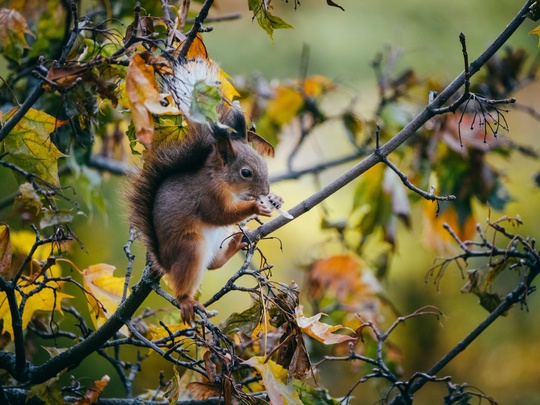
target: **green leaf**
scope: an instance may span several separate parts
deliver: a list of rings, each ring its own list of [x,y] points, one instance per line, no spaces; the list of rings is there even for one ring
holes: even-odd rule
[[[313,387],[297,380],[293,380],[293,385],[294,389],[298,392],[301,400],[304,405],[338,405],[341,403],[339,400],[332,398],[329,394],[328,390],[321,388]]]
[[[43,216],[40,222],[40,228],[43,229],[50,226],[62,225],[63,224],[68,224],[72,222],[75,216],[71,212],[71,210],[52,210],[48,209],[44,211]]]
[[[256,299],[251,307],[240,313],[232,313],[224,323],[222,329],[224,333],[229,334],[239,331],[249,336],[251,336],[254,330],[260,322],[262,310],[262,306],[260,300]]]
[[[201,123],[206,123],[210,122],[215,124],[219,124],[219,115],[216,109],[222,99],[217,87],[206,84],[203,80],[196,82],[193,89],[190,110],[190,117],[193,121]]]
[[[266,2],[259,0],[248,0],[249,9],[254,12],[254,18],[256,18],[258,23],[266,32],[273,41],[273,31],[276,29],[287,29],[294,28],[279,17],[272,15],[266,7]]]
[[[4,159],[27,172],[36,176],[44,181],[53,185],[59,186],[58,170],[58,166],[57,162],[59,158],[64,156],[50,140],[50,135],[56,128],[64,123],[51,116],[44,112],[33,109],[30,109],[22,119],[16,124],[14,128],[4,140],[4,150],[7,154]],[[14,108],[5,115],[4,121],[9,120],[19,108]]]
[[[59,375],[48,380],[43,383],[35,385],[29,390],[28,397],[29,398],[36,396],[48,405],[66,405],[68,404],[64,399],[62,395],[61,386],[59,382]]]

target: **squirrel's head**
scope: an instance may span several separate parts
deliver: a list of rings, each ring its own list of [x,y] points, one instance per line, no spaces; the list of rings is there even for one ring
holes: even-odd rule
[[[232,190],[233,193],[240,199],[256,198],[260,196],[265,196],[269,194],[269,186],[267,165],[265,161],[250,145],[243,141],[226,139],[219,139],[215,146],[214,156],[212,158],[215,169],[219,172],[222,179]]]

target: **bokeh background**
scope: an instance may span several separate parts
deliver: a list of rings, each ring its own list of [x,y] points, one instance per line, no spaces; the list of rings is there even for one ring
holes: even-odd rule
[[[493,2],[461,0],[443,1],[337,0],[345,11],[327,6],[325,1],[305,1],[294,10],[294,2],[273,1],[275,12],[295,28],[275,31],[273,43],[252,19],[245,0],[218,1],[213,15],[241,12],[241,20],[213,24],[214,32],[205,35],[205,42],[211,58],[219,62],[224,70],[233,76],[249,76],[256,72],[268,80],[299,77],[303,45],[310,47],[308,74],[321,74],[338,83],[341,89],[331,98],[329,109],[346,105],[353,96],[357,98],[356,111],[360,117],[370,118],[378,100],[376,81],[371,64],[376,55],[389,47],[400,48],[403,55],[397,67],[414,69],[420,77],[433,77],[446,84],[461,72],[463,64],[458,36],[461,31],[466,34],[470,59],[476,57],[502,30],[523,4],[512,0]],[[439,321],[432,318],[410,320],[398,328],[391,338],[403,354],[404,376],[428,369],[487,316],[487,312],[478,305],[476,296],[459,293],[465,281],[457,268],[449,268],[438,289],[430,282],[426,283],[426,275],[438,254],[422,245],[423,228],[421,203],[413,206],[412,229],[399,228],[396,253],[383,286],[386,295],[403,315],[426,305],[435,305],[445,313]],[[506,317],[498,320],[439,375],[452,375],[455,383],[469,383],[493,397],[501,404],[540,404],[540,298],[536,292],[530,296],[527,308],[515,307]],[[128,263],[122,249],[129,235],[125,204],[120,190],[126,185],[124,179],[107,174],[100,187],[107,208],[77,220],[75,231],[84,244],[84,249],[75,250],[70,258],[82,269],[92,264],[103,262],[115,265],[120,276]],[[283,252],[275,241],[263,241],[261,246],[269,261],[274,264],[273,279],[287,283],[294,280],[302,286],[305,276],[304,265],[323,253],[328,235],[320,231],[322,212],[317,207],[273,234],[283,241]],[[540,169],[538,162],[517,155],[511,159],[494,158],[490,161],[505,174],[505,184],[514,198],[501,213],[475,207],[478,218],[484,224],[489,214],[493,219],[504,214],[511,216],[520,215],[524,223],[520,230],[525,235],[538,236],[540,227],[538,213],[540,193],[532,178]],[[346,154],[343,129],[337,126],[319,133],[302,150],[294,164],[298,168]],[[343,396],[358,378],[357,370],[346,363],[325,364],[320,373],[321,383],[336,397]],[[507,115],[512,140],[539,148],[540,122],[517,110]],[[301,180],[272,184],[273,191],[283,196],[289,208],[312,194],[320,186],[308,175]],[[157,387],[159,370],[171,375],[171,365],[152,355],[142,363],[143,369],[136,381],[136,391]],[[350,212],[355,182],[325,202],[332,219],[346,218]],[[212,295],[238,268],[241,260],[235,259],[222,270],[208,273],[204,281],[203,299]],[[533,57],[538,56],[537,37],[528,35],[535,23],[528,20],[507,44],[513,47],[524,47]],[[104,374],[116,375],[111,366],[94,354],[73,374],[98,379]],[[355,390],[353,403],[368,404],[378,402],[380,387],[369,381]],[[444,386],[432,384],[417,393],[415,404],[442,403],[445,392]],[[219,320],[249,304],[249,297],[235,295],[220,301]],[[539,84],[524,87],[516,96],[520,103],[538,108]],[[277,158],[269,163],[271,175],[285,171],[286,149],[279,149]],[[325,172],[320,178],[324,185],[351,166],[343,165]],[[144,265],[144,251],[135,245],[135,279]],[[2,194],[16,189],[15,182],[2,171]],[[517,274],[510,274],[501,281],[500,289],[510,288],[519,281]],[[110,384],[104,394],[110,396],[123,395],[120,385]],[[167,307],[166,303],[154,297],[148,300],[148,306]]]

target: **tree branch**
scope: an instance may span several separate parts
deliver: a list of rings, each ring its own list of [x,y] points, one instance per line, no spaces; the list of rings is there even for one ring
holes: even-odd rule
[[[379,149],[378,153],[372,153],[348,171],[288,211],[295,218],[301,216],[381,161],[381,157],[387,156],[405,142],[430,119],[436,115],[436,110],[442,107],[465,83],[466,76],[463,72],[451,83],[422,111],[397,134]],[[475,60],[469,66],[469,71],[467,77],[472,77],[506,42],[525,20],[533,1],[528,0],[523,7],[490,46]],[[251,240],[257,240],[271,233],[285,225],[290,220],[281,216],[272,220],[251,232],[247,233]]]

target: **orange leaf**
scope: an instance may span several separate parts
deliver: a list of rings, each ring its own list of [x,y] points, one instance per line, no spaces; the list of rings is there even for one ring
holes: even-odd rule
[[[110,380],[110,376],[106,375],[100,380],[94,382],[92,386],[88,389],[83,398],[80,399],[74,402],[74,405],[91,405],[97,403],[102,392],[107,385]]]
[[[445,222],[450,226],[461,240],[472,240],[476,232],[476,220],[474,216],[469,216],[463,225],[461,225],[456,210],[451,206],[446,209],[436,217],[437,204],[433,202],[424,201],[423,218],[424,225],[423,228],[423,240],[425,245],[438,251],[447,251],[450,244],[456,240],[442,227]]]
[[[209,59],[207,50],[202,38],[202,36],[199,32],[196,37],[192,43],[186,55],[186,59],[204,59],[208,60]]]
[[[303,85],[304,93],[308,96],[315,97],[319,96],[329,90],[335,88],[335,84],[325,77],[321,75],[314,75],[305,79]]]
[[[14,276],[11,273],[12,252],[12,248],[10,238],[10,234],[9,227],[5,224],[0,224],[0,276],[6,279],[10,279]]]
[[[153,67],[146,64],[141,55],[135,54],[130,62],[126,78],[126,92],[131,110],[137,139],[147,147],[150,147],[154,131],[154,123],[152,114],[180,114],[179,110],[173,106],[171,99],[167,100],[167,96],[163,95],[158,92],[158,87]]]
[[[341,302],[360,288],[361,282],[361,275],[364,265],[358,258],[348,255],[339,255],[317,260],[311,265],[309,271],[309,285],[310,293],[314,298],[319,298],[328,290],[335,292],[337,300]]]
[[[303,306],[299,305],[295,310],[295,315],[298,326],[307,334],[313,338],[327,345],[340,343],[353,340],[356,340],[356,337],[345,335],[334,334],[335,331],[345,329],[354,332],[352,329],[340,325],[332,326],[318,321],[324,314],[320,313],[308,318],[303,315]]]

